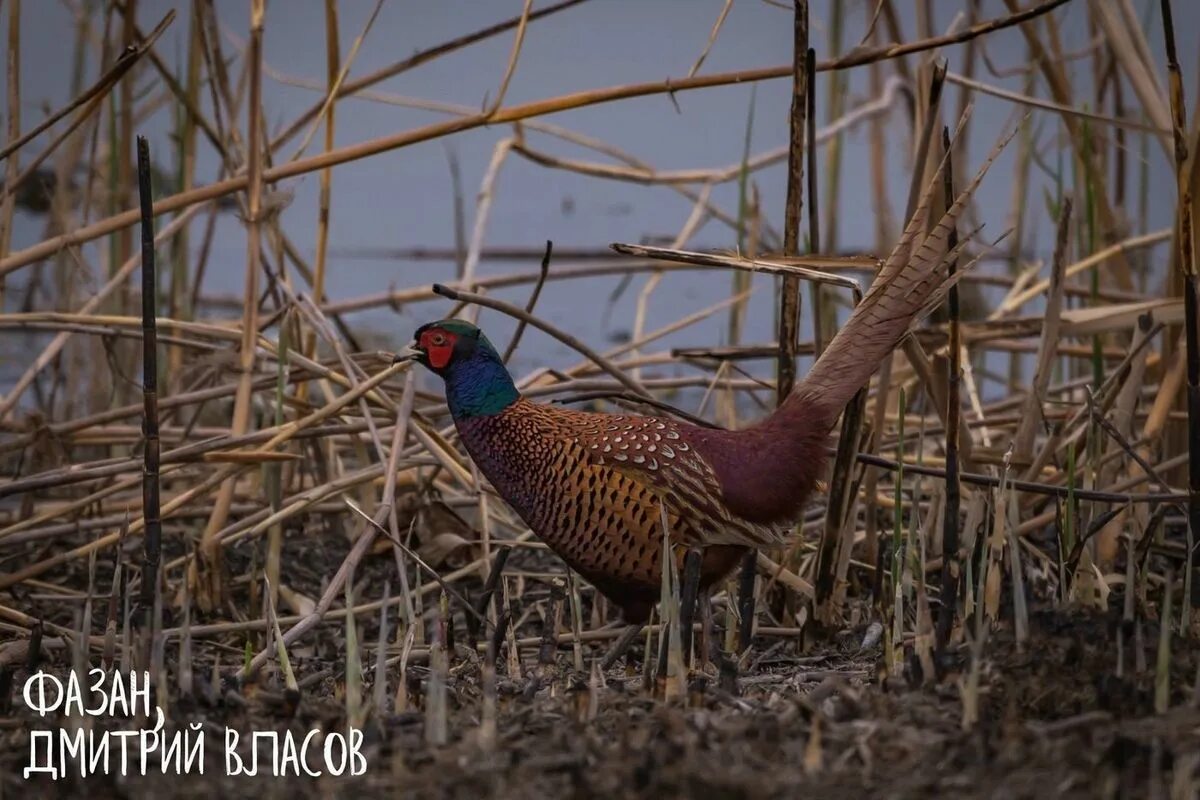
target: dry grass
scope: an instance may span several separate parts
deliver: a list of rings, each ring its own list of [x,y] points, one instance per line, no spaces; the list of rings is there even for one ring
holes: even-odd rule
[[[97,80],[37,125],[22,110],[19,21],[30,5],[9,0],[5,180],[0,211],[0,330],[30,343],[0,394],[0,684],[10,695],[30,669],[117,663],[150,671],[174,723],[199,704],[268,724],[301,718],[374,727],[378,775],[409,775],[436,796],[447,787],[428,766],[468,751],[489,754],[466,773],[513,781],[496,754],[546,747],[545,785],[570,761],[634,762],[602,735],[626,717],[631,751],[641,730],[678,730],[707,776],[685,707],[708,707],[726,723],[740,715],[786,732],[789,780],[854,791],[879,788],[848,767],[878,749],[883,770],[915,767],[890,748],[926,723],[951,743],[953,731],[1001,731],[1015,713],[1015,753],[1035,737],[1065,751],[1082,726],[1149,743],[1127,760],[1141,781],[1194,797],[1197,767],[1182,710],[1200,694],[1191,643],[1200,632],[1200,575],[1190,521],[1200,519],[1200,346],[1193,241],[1200,125],[1187,119],[1167,0],[1162,1],[1170,73],[1162,77],[1129,0],[1061,10],[1065,0],[1017,5],[995,19],[960,18],[940,36],[916,13],[917,39],[904,42],[902,4],[875,2],[859,46],[839,11],[825,30],[833,59],[812,57],[807,2],[797,2],[792,64],[724,73],[701,72],[734,4],[724,3],[688,75],[505,105],[505,95],[540,20],[581,1],[534,8],[357,78],[350,75],[380,6],[343,56],[336,0],[324,3],[327,49],[321,99],[272,137],[263,110],[272,69],[263,59],[264,0],[246,4],[246,19],[221,19],[206,1],[142,34],[125,1],[81,17],[81,38],[103,43],[109,58]],[[442,396],[418,391],[411,365],[363,348],[349,313],[449,297],[467,317],[483,306],[520,320],[508,357],[529,326],[579,354],[573,366],[516,376],[528,397],[683,415],[734,428],[767,411],[793,384],[796,355],[816,354],[880,263],[876,257],[838,251],[835,222],[847,132],[868,125],[875,249],[888,252],[928,186],[938,218],[974,172],[964,130],[970,101],[1012,108],[1020,133],[1010,209],[970,208],[950,245],[960,278],[941,310],[901,347],[844,415],[827,480],[784,552],[756,554],[698,609],[694,633],[680,630],[679,574],[665,574],[658,623],[647,627],[642,671],[601,673],[595,663],[618,632],[615,611],[541,545],[486,483],[459,446]],[[459,280],[450,286],[409,285],[331,302],[330,219],[338,213],[334,166],[487,126],[497,143],[455,250],[401,253],[457,261]],[[513,155],[547,169],[680,193],[694,208],[669,248],[632,244],[544,255],[543,267],[482,276],[478,265],[499,255],[537,262],[543,249],[500,253],[486,246],[500,169]],[[781,78],[794,80],[787,146],[743,157],[732,165],[668,171],[546,118],[567,109]],[[176,188],[154,200],[163,287],[145,283],[146,317],[129,314],[132,279],[144,261],[132,248],[137,177],[127,160],[134,132],[156,114],[177,121]],[[537,305],[543,285],[605,275],[640,282],[632,340],[604,351],[553,324]],[[374,88],[384,80],[495,36],[512,36],[507,64],[481,109],[399,97]],[[237,204],[247,231],[244,289],[235,320],[201,292],[219,202]],[[435,109],[449,119],[369,141],[335,147],[340,101],[349,97]],[[674,321],[649,316],[649,303],[667,271],[732,273],[729,298]],[[1157,139],[1176,173],[1179,217],[1152,230],[1137,205],[1150,188],[1128,152]],[[912,108],[909,207],[890,209],[882,116],[908,99]],[[281,180],[316,173],[320,182],[313,264],[285,231]],[[1031,55],[1022,93],[990,84],[977,67],[993,32],[1017,26]],[[779,341],[744,344],[740,333],[753,272],[772,275]],[[731,341],[677,351],[657,344],[666,334],[727,314]],[[520,717],[575,720],[581,749],[513,732]],[[1082,677],[1067,656],[1048,679],[1026,655],[1073,635],[1091,673]],[[47,217],[44,240],[10,253],[15,206]],[[762,209],[754,176],[786,161],[786,207]],[[690,240],[709,218],[726,227],[741,252],[697,252]],[[1053,251],[1038,259],[1028,218],[1047,204],[1059,228]],[[1062,14],[1088,20],[1095,37],[1084,55],[1062,51]],[[597,160],[550,155],[524,137],[529,129],[593,151]],[[853,66],[871,70],[872,98],[846,103],[838,83]],[[751,794],[779,792],[749,757],[731,768]],[[659,761],[646,785],[687,793],[697,787]],[[969,234],[1007,212],[1014,233],[995,247]],[[219,180],[196,183],[196,152],[211,147],[223,167]],[[1056,197],[1034,197],[1030,172],[1058,163]],[[153,49],[164,32],[186,43],[186,58],[173,69]],[[155,402],[139,402],[128,378],[148,367],[159,383]],[[1096,59],[1092,98],[1072,84],[1069,63]],[[105,270],[83,262],[81,244],[112,235]],[[9,696],[0,696],[0,736],[23,748]],[[249,33],[243,53],[232,57],[220,47],[221,24]],[[33,209],[29,187],[84,170],[84,187],[61,178]],[[887,743],[856,739],[848,719],[884,726]],[[65,278],[83,268],[105,280],[85,297]],[[16,759],[0,755],[0,790],[17,790]],[[713,201],[713,186],[738,182],[738,209]],[[1036,675],[1063,702],[1021,696]],[[497,288],[531,287],[524,306],[497,299]],[[128,345],[156,337],[160,369]],[[908,701],[888,696],[901,685],[937,688]],[[1085,703],[1074,692],[1081,678],[1105,687]],[[801,319],[801,284],[809,283],[811,322]],[[999,779],[986,757],[974,778]],[[1108,619],[1103,646],[1086,638]],[[957,114],[942,94],[960,86]],[[770,361],[775,379],[748,364]]]

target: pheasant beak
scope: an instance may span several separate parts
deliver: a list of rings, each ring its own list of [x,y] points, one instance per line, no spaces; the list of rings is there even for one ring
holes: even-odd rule
[[[402,363],[408,361],[417,361],[424,364],[425,351],[420,348],[415,340],[407,345],[400,353],[396,354],[392,362],[393,364]]]

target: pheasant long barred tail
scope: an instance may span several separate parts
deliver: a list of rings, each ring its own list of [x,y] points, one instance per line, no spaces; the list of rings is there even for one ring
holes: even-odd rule
[[[971,181],[933,227],[926,233],[931,205],[938,192],[945,163],[941,164],[924,192],[902,236],[859,305],[806,377],[796,388],[792,397],[815,403],[835,417],[877,369],[879,362],[891,352],[907,333],[914,320],[929,310],[931,301],[940,295],[947,278],[949,258],[956,255],[975,233],[968,234],[953,252],[948,247],[950,235],[967,204],[988,170],[1016,130],[999,141]]]

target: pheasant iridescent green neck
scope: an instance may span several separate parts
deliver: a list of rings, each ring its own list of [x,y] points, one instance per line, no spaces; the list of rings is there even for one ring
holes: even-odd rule
[[[495,351],[485,339],[481,339],[480,346],[469,357],[454,361],[444,372],[447,400],[451,414],[457,420],[488,416],[500,413],[519,399],[520,394],[506,368]]]

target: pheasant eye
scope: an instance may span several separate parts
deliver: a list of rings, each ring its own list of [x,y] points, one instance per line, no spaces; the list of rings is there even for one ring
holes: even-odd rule
[[[431,336],[431,344],[435,346],[440,346],[444,345],[446,340],[444,334],[439,332],[435,333]]]

